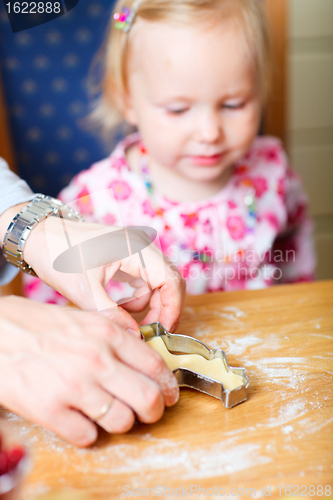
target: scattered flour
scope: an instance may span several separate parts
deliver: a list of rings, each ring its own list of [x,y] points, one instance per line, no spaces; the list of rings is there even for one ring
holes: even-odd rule
[[[212,317],[221,318],[221,323],[225,329],[228,325],[228,322],[231,322],[233,328],[237,327],[238,328],[242,327],[246,324],[239,319],[247,316],[245,312],[236,307],[230,306],[226,306],[221,309],[223,310],[211,310],[204,306],[198,306],[195,311],[192,307],[185,307],[184,310],[185,314],[187,314],[192,317],[195,315],[197,321],[203,320],[208,316]],[[225,320],[229,321],[227,322]]]
[[[273,428],[283,426],[296,419],[306,414],[306,400],[300,398],[290,402],[285,405],[281,404],[280,410],[273,416],[268,419],[266,423],[262,424],[258,424],[259,427]],[[291,427],[290,425],[286,427]]]
[[[185,479],[203,478],[221,476],[234,473],[246,469],[266,464],[273,460],[269,457],[260,454],[260,445],[254,444],[249,444],[236,446],[232,446],[233,441],[225,442],[218,443],[209,450],[203,449],[196,450],[195,455],[195,459],[196,463],[192,463],[192,469],[182,477]]]
[[[156,443],[133,454],[133,448],[124,460],[124,449],[122,445],[107,448],[116,461],[111,467],[97,467],[94,471],[103,474],[145,475],[148,470],[163,471],[168,470],[169,475],[176,474],[179,479],[187,480],[222,476],[268,463],[272,461],[270,457],[260,454],[260,444],[234,445],[235,441],[232,439],[217,443],[209,448],[191,447],[186,441],[176,443],[172,441],[160,440]]]
[[[245,317],[248,315],[245,312],[236,307],[232,306],[227,306],[223,308],[223,311],[229,311],[235,314],[236,317]]]
[[[307,418],[309,419],[304,419],[299,423],[304,427],[306,427],[306,432],[309,433],[316,433],[328,425],[332,424],[333,422],[333,417],[321,423],[314,422],[313,419]]]
[[[305,358],[297,357],[276,357],[274,358],[265,358],[261,359],[261,364],[281,364],[279,363],[286,364],[302,364],[309,361]]]
[[[283,384],[284,387],[289,387],[297,390],[301,384],[305,381],[304,365],[309,362],[308,358],[287,356],[280,356],[282,357],[264,358],[260,358],[260,360],[246,359],[241,363],[247,367],[252,366],[257,370],[259,370],[266,383]]]
[[[196,326],[194,331],[191,332],[191,336],[195,337],[193,338],[201,339],[209,336],[212,331],[213,331],[213,327],[211,327],[207,326],[204,322],[198,322]],[[185,333],[187,333],[188,332],[183,332]],[[183,333],[182,332],[178,332],[181,333]]]
[[[183,314],[195,315],[193,314],[195,314],[195,310],[191,307],[189,306],[185,306],[183,309]]]
[[[24,434],[28,446],[36,442],[36,429],[38,433],[38,449],[60,455],[63,462],[58,471],[60,483],[65,482],[66,471],[69,463],[79,473],[118,475],[125,475],[130,476],[133,484],[134,479],[147,478],[147,472],[164,473],[167,468],[169,475],[173,474],[180,479],[185,480],[216,477],[230,474],[269,463],[273,459],[266,453],[262,453],[261,445],[254,443],[237,443],[238,436],[227,433],[224,440],[209,446],[202,446],[192,445],[189,440],[175,441],[157,438],[148,433],[143,435],[132,434],[132,443],[110,444],[101,449],[97,446],[86,449],[80,449],[64,442],[53,433],[35,424],[26,425],[25,421],[14,414],[9,414],[9,420],[15,421],[20,432]],[[41,494],[48,490],[44,485],[35,485],[31,494]],[[244,434],[245,428],[239,429],[239,437]],[[87,457],[89,457],[90,469],[87,465]]]
[[[226,354],[239,355],[243,354],[248,348],[262,343],[264,341],[254,333],[240,338],[227,339],[223,339],[227,346],[226,350]]]
[[[239,316],[238,314],[234,314],[231,312],[222,312],[216,310],[211,312],[211,314],[214,316],[220,317],[227,320],[239,323],[240,325],[244,325],[244,323],[243,322],[239,320]],[[226,310],[226,308],[222,309],[225,310]]]
[[[313,336],[320,337],[332,340],[332,336],[331,335],[327,335],[316,333],[309,333],[309,335]]]

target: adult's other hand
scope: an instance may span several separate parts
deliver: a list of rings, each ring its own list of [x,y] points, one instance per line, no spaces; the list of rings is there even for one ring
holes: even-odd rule
[[[161,418],[165,407],[177,402],[179,391],[177,381],[158,354],[140,339],[129,333],[100,314],[51,305],[41,304],[24,298],[11,296],[0,298],[0,379],[7,382],[0,384],[0,403],[9,409],[52,430],[73,444],[79,446],[86,446],[96,441],[97,433],[95,421],[109,433],[120,433],[128,431],[133,425],[136,414],[141,422],[152,423]]]
[[[95,310],[102,311],[108,317],[124,328],[138,331],[138,325],[128,312],[141,311],[149,304],[150,310],[142,323],[146,323],[159,320],[169,331],[175,331],[178,324],[185,296],[185,282],[176,268],[151,241],[144,231],[137,229],[128,229],[131,241],[136,242],[134,246],[144,248],[144,258],[147,266],[143,268],[139,253],[78,273],[59,272],[53,268],[55,258],[68,249],[68,237],[73,245],[90,242],[92,257],[95,250],[94,243],[97,237],[114,231],[115,236],[120,228],[93,223],[80,223],[68,220],[64,221],[57,217],[49,217],[33,229],[27,240],[24,252],[25,261],[29,264],[44,282],[66,297],[74,304],[83,309],[91,311]],[[121,301],[121,307],[109,297],[104,288],[112,278],[128,281],[135,290],[133,296]],[[0,236],[12,219],[26,204],[22,204],[6,211],[0,218]]]

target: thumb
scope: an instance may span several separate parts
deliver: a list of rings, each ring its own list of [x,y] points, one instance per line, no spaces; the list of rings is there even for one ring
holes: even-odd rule
[[[115,303],[115,305],[108,309],[100,311],[99,312],[105,316],[110,320],[116,323],[121,327],[126,330],[131,330],[135,332],[140,339],[141,335],[138,323],[133,319],[131,315],[120,306]]]

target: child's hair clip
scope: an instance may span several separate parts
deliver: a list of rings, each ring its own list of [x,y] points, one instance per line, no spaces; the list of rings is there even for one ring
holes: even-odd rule
[[[141,0],[136,0],[131,8],[125,6],[120,13],[118,12],[114,14],[115,24],[115,28],[121,30],[125,33],[127,33],[130,29],[134,21]]]

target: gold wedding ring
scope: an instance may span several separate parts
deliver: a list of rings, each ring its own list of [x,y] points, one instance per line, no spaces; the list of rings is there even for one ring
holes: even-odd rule
[[[93,420],[96,422],[102,418],[109,410],[113,402],[113,397],[110,397],[110,398],[101,408],[98,414]]]

